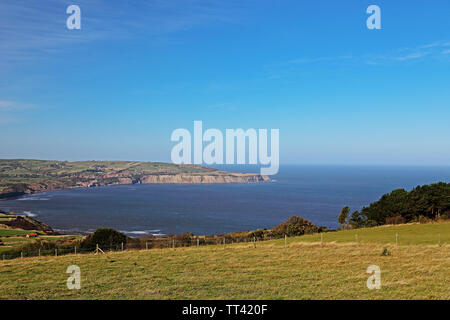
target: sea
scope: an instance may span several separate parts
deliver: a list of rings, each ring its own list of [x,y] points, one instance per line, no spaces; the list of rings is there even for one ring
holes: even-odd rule
[[[155,185],[132,185],[110,186],[56,191],[27,195],[16,199],[0,200],[0,209],[4,211],[25,214],[49,225],[57,232],[87,234],[101,227],[110,227],[135,237],[151,234],[158,236],[191,232],[197,235],[209,235],[274,227],[291,216],[300,216],[309,220],[315,224],[332,228],[338,228],[337,218],[340,210],[345,206],[349,206],[353,212],[377,200],[384,194],[400,188],[408,190],[420,185],[438,182],[450,182],[450,167],[360,166],[285,165],[280,167],[279,173],[272,177],[272,182],[241,184],[188,185],[159,184]],[[237,172],[259,172],[259,168],[247,166],[221,168]]]

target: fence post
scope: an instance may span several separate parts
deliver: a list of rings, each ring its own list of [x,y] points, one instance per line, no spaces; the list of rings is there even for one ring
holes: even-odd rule
[[[99,248],[98,244],[96,244],[96,249],[95,254],[98,254]]]
[[[255,241],[253,241],[254,243],[254,248],[256,248],[256,238],[255,236],[253,240]]]
[[[320,233],[321,237],[321,246],[323,246],[323,233]]]
[[[396,233],[396,246],[398,246],[398,233]]]
[[[287,236],[285,233],[285,249],[287,246]]]
[[[175,249],[175,239],[173,239],[173,249]]]
[[[38,250],[38,255],[40,258],[41,252],[40,247]]]
[[[77,252],[77,247],[75,245],[74,249],[74,253],[76,256]]]
[[[199,238],[197,238],[197,247],[199,247]]]
[[[58,256],[57,249],[55,249],[55,256]]]
[[[21,251],[21,258],[23,258],[23,251]]]
[[[121,246],[121,250],[124,251],[124,245],[122,241]]]
[[[148,242],[146,242],[146,250],[148,250]]]

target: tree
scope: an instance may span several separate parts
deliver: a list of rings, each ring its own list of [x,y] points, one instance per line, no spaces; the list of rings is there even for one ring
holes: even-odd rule
[[[350,209],[347,205],[346,207],[342,208],[339,215],[338,220],[341,226],[341,228],[345,228],[345,226],[348,221],[348,215],[350,211]]]
[[[350,218],[350,222],[353,227],[358,228],[363,226],[365,221],[364,216],[358,211],[354,211],[351,216]]]

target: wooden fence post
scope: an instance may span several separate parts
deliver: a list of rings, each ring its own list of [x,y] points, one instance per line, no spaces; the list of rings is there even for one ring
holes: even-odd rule
[[[255,236],[253,240],[255,241],[253,241],[254,243],[254,248],[256,248],[256,238]]]
[[[121,246],[121,251],[124,251],[124,244],[122,241]]]
[[[285,233],[285,249],[287,246],[287,236]]]
[[[321,237],[321,246],[323,246],[323,233],[320,233]]]
[[[23,251],[21,251],[21,258],[23,258]]]
[[[398,246],[398,233],[396,233],[396,246]]]
[[[175,249],[175,239],[173,239],[173,249]]]
[[[146,242],[146,250],[148,250],[148,242]]]
[[[55,249],[55,256],[58,256],[57,249]]]
[[[199,247],[199,238],[197,238],[197,247]]]

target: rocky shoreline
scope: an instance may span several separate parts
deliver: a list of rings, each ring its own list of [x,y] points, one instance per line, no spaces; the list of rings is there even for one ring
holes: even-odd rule
[[[270,181],[269,177],[261,174],[241,173],[228,172],[206,167],[194,165],[179,165],[156,162],[106,161],[85,161],[78,162],[35,160],[22,160],[0,160],[0,199],[18,197],[23,195],[49,191],[77,188],[85,188],[114,185],[153,184],[209,184],[254,183]]]
[[[229,173],[223,173],[219,174],[156,174],[144,175],[139,177],[131,176],[127,176],[123,174],[111,174],[100,177],[84,177],[72,185],[68,185],[60,182],[39,183],[31,184],[22,184],[4,189],[0,192],[0,199],[20,197],[24,195],[50,191],[78,188],[87,188],[114,185],[154,184],[234,184],[267,182],[272,180],[268,176],[257,174]]]

